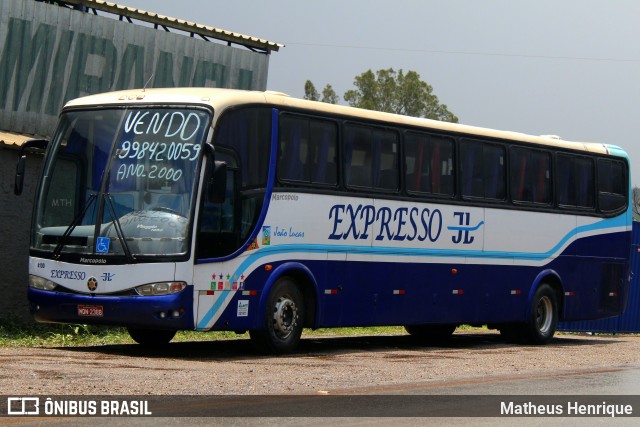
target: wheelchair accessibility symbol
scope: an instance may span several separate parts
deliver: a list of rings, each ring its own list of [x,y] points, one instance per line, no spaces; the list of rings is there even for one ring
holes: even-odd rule
[[[96,253],[108,253],[109,251],[110,242],[110,238],[104,237],[97,237]]]

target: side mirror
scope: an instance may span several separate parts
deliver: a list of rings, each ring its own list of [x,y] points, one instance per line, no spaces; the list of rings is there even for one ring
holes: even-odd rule
[[[212,170],[207,187],[207,200],[212,203],[223,203],[226,198],[227,176],[227,165],[225,162],[213,161]]]
[[[45,150],[47,146],[49,141],[42,139],[36,139],[34,140],[30,140],[25,142],[20,149],[18,162],[16,167],[16,171],[14,183],[14,194],[18,196],[22,194],[24,183],[24,175],[25,171],[26,157],[25,150],[29,148],[33,148]]]
[[[227,174],[227,165],[225,162],[215,161],[215,152],[214,147],[209,142],[204,145],[207,163],[206,166],[206,200],[211,203],[223,203],[226,198]]]

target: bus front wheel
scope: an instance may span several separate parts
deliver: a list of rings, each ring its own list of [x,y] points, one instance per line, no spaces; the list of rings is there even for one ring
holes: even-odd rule
[[[129,327],[127,330],[132,339],[139,344],[148,347],[159,347],[167,345],[174,337],[177,331],[173,330],[166,330],[146,329]]]
[[[250,338],[259,349],[264,352],[281,354],[293,351],[298,344],[303,330],[304,306],[302,293],[293,280],[284,277],[275,283],[270,293],[266,308],[264,320],[264,329],[249,331]]]

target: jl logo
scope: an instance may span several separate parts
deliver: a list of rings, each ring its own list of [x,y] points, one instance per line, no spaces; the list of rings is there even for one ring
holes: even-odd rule
[[[473,243],[474,239],[472,233],[476,231],[484,225],[484,221],[481,221],[475,226],[470,225],[470,213],[466,212],[455,212],[454,216],[458,218],[459,226],[449,226],[448,229],[455,232],[452,237],[453,244],[469,244]],[[457,236],[455,233],[457,231]]]

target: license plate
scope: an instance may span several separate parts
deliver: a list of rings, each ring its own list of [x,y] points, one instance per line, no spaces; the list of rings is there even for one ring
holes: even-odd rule
[[[78,305],[78,316],[85,317],[103,317],[103,306],[85,305]]]

